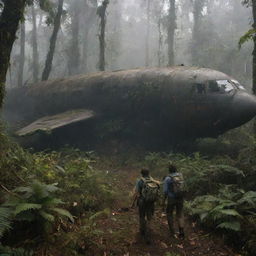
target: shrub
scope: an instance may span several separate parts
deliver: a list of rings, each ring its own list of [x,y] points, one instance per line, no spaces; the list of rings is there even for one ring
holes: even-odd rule
[[[55,193],[59,190],[56,184],[52,184],[48,185],[40,182],[34,179],[28,186],[24,187],[19,187],[13,190],[12,194],[7,201],[2,205],[7,209],[11,210],[15,221],[28,222],[32,222],[37,229],[37,235],[44,235],[46,231],[47,224],[55,222],[55,216],[63,216],[69,218],[73,222],[74,220],[72,216],[69,212],[64,209],[58,207],[59,205],[64,204],[59,198],[55,197]],[[31,225],[28,225],[28,230]]]

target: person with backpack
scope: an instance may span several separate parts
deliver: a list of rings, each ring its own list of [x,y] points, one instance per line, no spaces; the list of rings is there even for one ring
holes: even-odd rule
[[[166,212],[169,229],[171,236],[174,236],[175,232],[174,233],[174,228],[173,213],[175,209],[176,211],[176,217],[178,221],[179,233],[179,237],[183,239],[184,239],[185,236],[184,231],[184,217],[183,213],[184,191],[184,181],[182,173],[178,172],[176,166],[172,164],[170,164],[168,168],[169,172],[169,175],[165,177],[163,186],[164,198],[164,206],[167,197],[167,203]]]
[[[137,198],[137,204],[139,212],[140,234],[145,238],[147,243],[150,243],[149,230],[148,226],[154,214],[154,204],[157,199],[158,199],[160,186],[158,181],[154,180],[149,174],[149,170],[146,168],[142,168],[141,171],[141,178],[137,180],[135,190],[135,198],[133,202],[133,205],[135,201]]]

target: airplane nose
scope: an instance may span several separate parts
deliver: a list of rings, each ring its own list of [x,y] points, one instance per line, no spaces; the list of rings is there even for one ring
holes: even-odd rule
[[[242,124],[248,121],[253,118],[256,114],[256,97],[253,95],[249,94],[245,92],[239,92],[234,96],[233,101],[233,108],[234,112],[230,115],[235,115],[235,119],[240,123]]]

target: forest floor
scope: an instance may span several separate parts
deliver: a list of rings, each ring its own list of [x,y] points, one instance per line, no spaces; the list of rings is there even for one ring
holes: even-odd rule
[[[101,219],[97,225],[104,233],[100,240],[100,244],[98,248],[98,252],[95,251],[95,255],[110,256],[195,256],[199,255],[210,256],[238,256],[239,254],[225,244],[222,239],[211,232],[207,232],[203,230],[194,222],[187,217],[185,224],[185,228],[186,236],[184,240],[169,236],[167,220],[165,215],[162,211],[160,206],[157,206],[154,218],[150,224],[151,236],[151,244],[146,244],[145,240],[139,235],[139,230],[138,209],[130,209],[131,201],[131,193],[134,187],[135,182],[139,175],[138,171],[137,171],[127,168],[120,170],[117,174],[116,185],[119,189],[120,193],[120,197],[113,210],[111,208],[111,216],[105,219]]]

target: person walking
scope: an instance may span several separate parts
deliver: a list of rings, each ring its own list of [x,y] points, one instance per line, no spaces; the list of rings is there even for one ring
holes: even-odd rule
[[[174,210],[176,210],[176,216],[178,223],[179,233],[179,237],[183,239],[184,239],[185,235],[184,230],[184,216],[183,212],[184,192],[184,181],[182,173],[178,172],[176,166],[172,164],[168,165],[169,175],[165,177],[163,187],[164,196],[164,200],[163,205],[165,205],[165,202],[167,198],[167,202],[166,213],[169,229],[171,236],[174,236],[175,232],[174,227],[174,222],[173,218]]]
[[[137,180],[135,188],[135,193],[133,202],[133,206],[136,200],[138,202],[137,203],[139,214],[140,233],[142,237],[144,237],[147,243],[149,244],[151,243],[149,226],[152,218],[154,214],[154,205],[159,195],[159,189],[160,187],[159,182],[151,177],[147,168],[142,168],[141,171],[141,177]]]

